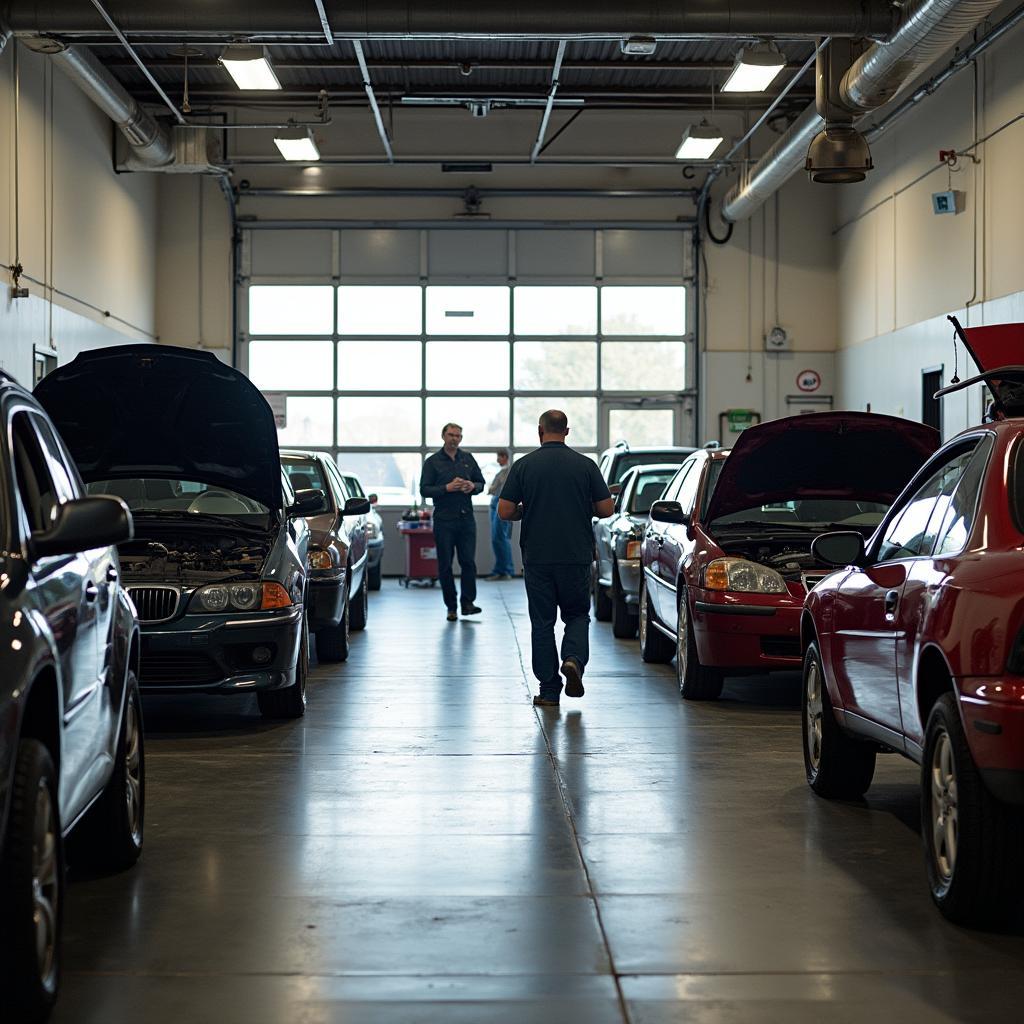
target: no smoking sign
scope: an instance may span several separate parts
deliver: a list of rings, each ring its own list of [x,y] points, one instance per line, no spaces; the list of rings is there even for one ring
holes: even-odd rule
[[[810,369],[805,369],[799,373],[796,379],[797,386],[800,391],[806,393],[811,393],[817,391],[821,385],[821,376],[816,370]]]

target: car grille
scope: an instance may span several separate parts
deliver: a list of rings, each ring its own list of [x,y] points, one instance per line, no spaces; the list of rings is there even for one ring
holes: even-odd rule
[[[168,586],[129,586],[127,590],[137,609],[139,621],[147,623],[166,621],[174,617],[180,600],[180,592],[177,588]]]
[[[178,685],[185,686],[216,682],[223,678],[223,673],[214,660],[207,655],[190,651],[176,652],[144,652],[141,661],[141,685]]]
[[[761,636],[761,653],[769,657],[788,657],[799,658],[801,654],[800,640],[796,637],[774,636]]]

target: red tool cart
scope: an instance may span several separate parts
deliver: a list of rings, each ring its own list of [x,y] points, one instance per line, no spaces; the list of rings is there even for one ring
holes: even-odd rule
[[[396,525],[405,540],[405,574],[400,580],[401,585],[408,587],[411,581],[429,582],[431,586],[436,585],[438,577],[438,565],[435,539],[431,519],[418,519],[414,520],[400,520]]]

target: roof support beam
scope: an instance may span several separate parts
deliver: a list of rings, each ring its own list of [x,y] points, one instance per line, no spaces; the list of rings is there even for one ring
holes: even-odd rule
[[[358,40],[353,40],[352,43],[362,78],[363,84],[375,122],[379,136],[386,152],[389,163],[394,163],[394,157],[390,139],[380,111],[378,103],[373,89],[363,50],[362,43]]]
[[[328,45],[333,45],[334,41],[327,14],[324,5],[323,0],[313,0],[316,8],[326,40]]]
[[[559,85],[559,78],[567,44],[565,40],[559,40],[552,73],[552,80],[537,137],[531,152],[530,163],[535,163],[543,144],[555,98]]]

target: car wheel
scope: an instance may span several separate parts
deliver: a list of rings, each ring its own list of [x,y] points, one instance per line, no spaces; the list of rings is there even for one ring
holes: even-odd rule
[[[638,628],[637,616],[633,614],[626,602],[619,578],[617,563],[613,563],[612,574],[611,620],[613,635],[618,638],[631,639],[636,637]]]
[[[320,662],[342,662],[347,659],[349,651],[350,625],[348,593],[346,589],[345,602],[341,620],[336,626],[322,628],[315,633],[317,657]]]
[[[974,763],[963,729],[955,694],[947,693],[938,699],[928,718],[921,774],[922,835],[932,898],[944,916],[957,923],[976,926],[1002,923],[1010,917],[1021,903],[1016,874],[1024,851],[1024,818],[1020,810],[997,801],[988,791]]]
[[[599,569],[596,562],[592,567],[592,582],[591,587],[595,620],[603,622],[610,621],[612,614],[612,602],[599,581]]]
[[[643,661],[649,663],[667,663],[671,660],[676,646],[651,623],[653,613],[650,607],[646,583],[642,581],[640,593],[639,634],[641,656]]]
[[[309,658],[309,640],[308,629],[305,619],[303,621],[296,663],[296,673],[295,680],[291,686],[279,690],[259,691],[257,695],[259,710],[265,718],[299,718],[305,714],[307,699],[306,695]]]
[[[805,653],[803,668],[802,733],[806,777],[811,788],[821,797],[850,799],[863,796],[871,784],[875,768],[876,754],[875,748],[864,742],[857,741],[843,732],[836,721],[819,652],[815,643],[811,643]]]
[[[127,869],[138,860],[143,847],[145,807],[145,764],[142,713],[137,681],[134,672],[129,672],[113,772],[100,798],[71,836],[70,858],[74,865],[80,858],[91,866],[117,870]]]
[[[354,602],[350,607],[349,618],[351,630],[359,631],[365,629],[368,616],[368,582],[367,575],[364,568],[363,578]]]
[[[676,669],[681,697],[688,700],[716,700],[720,697],[724,681],[721,671],[703,666],[700,662],[689,614],[689,602],[684,589],[680,594],[677,622]]]
[[[368,567],[367,571],[368,583],[368,589],[372,591],[378,591],[381,589],[382,577],[381,563],[378,562],[375,566]]]
[[[46,746],[34,739],[24,739],[18,744],[0,878],[0,974],[5,1009],[16,1020],[40,1021],[46,1019],[56,999],[60,976],[62,915],[64,890],[64,856],[58,808],[58,776]]]

